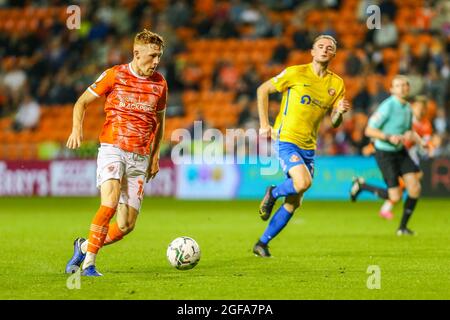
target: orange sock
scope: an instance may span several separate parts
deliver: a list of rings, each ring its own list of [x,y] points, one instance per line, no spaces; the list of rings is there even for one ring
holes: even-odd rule
[[[87,251],[96,254],[103,245],[108,232],[108,228],[110,220],[115,215],[116,208],[112,208],[108,207],[102,205],[97,212],[92,221],[90,228],[89,236],[88,245]]]
[[[118,241],[122,239],[124,235],[123,233],[118,226],[117,221],[109,225],[109,228],[108,233],[104,242],[104,246],[105,245],[111,244]]]

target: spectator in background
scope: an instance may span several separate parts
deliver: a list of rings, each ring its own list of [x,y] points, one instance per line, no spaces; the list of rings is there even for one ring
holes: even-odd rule
[[[275,47],[273,51],[272,57],[269,63],[272,64],[285,64],[289,54],[289,50],[285,43],[286,41],[281,40],[283,39],[278,39],[277,45]]]
[[[376,85],[376,89],[375,93],[371,96],[371,101],[370,112],[368,113],[372,113],[375,108],[383,101],[389,97],[389,94],[381,81],[377,81]]]
[[[238,31],[236,29],[234,24],[226,18],[221,17],[216,20],[214,20],[214,22],[211,27],[208,33],[208,36],[212,38],[221,38],[225,39],[234,37],[238,37],[239,35]]]
[[[432,19],[436,16],[436,13],[434,9],[431,4],[431,0],[425,0],[422,6],[417,7],[415,15],[415,28],[419,31],[429,31],[430,29]]]
[[[183,82],[183,88],[187,90],[200,90],[200,86],[203,75],[202,69],[200,67],[196,62],[192,61],[187,61],[182,71],[181,78],[182,84]]]
[[[383,62],[383,56],[381,51],[373,46],[371,43],[367,43],[365,47],[367,58],[369,62],[369,66],[370,70],[368,71],[383,75],[386,75],[386,68]]]
[[[253,64],[249,64],[240,79],[236,94],[236,100],[239,100],[242,96],[246,96],[247,98],[254,99],[256,98],[256,92],[258,87],[261,82],[260,78],[255,65]]]
[[[436,5],[436,16],[432,19],[430,28],[433,33],[442,33],[444,37],[448,37],[450,34],[450,2],[448,1],[439,1]]]
[[[12,127],[13,131],[19,132],[25,129],[34,129],[38,125],[40,114],[40,106],[32,97],[28,92],[26,92],[21,103],[18,108],[18,111],[14,119]]]
[[[339,9],[341,4],[341,0],[321,0],[320,3],[320,5],[324,8],[329,9],[333,9],[337,10]]]
[[[381,29],[375,29],[373,36],[374,43],[377,48],[396,47],[398,40],[398,31],[396,25],[387,14],[381,14]]]
[[[389,18],[391,20],[395,20],[397,12],[397,6],[393,0],[381,0],[379,3],[380,11],[381,13],[386,14]]]
[[[362,64],[361,60],[359,58],[356,54],[354,50],[351,50],[347,56],[345,63],[345,67],[346,73],[350,76],[356,76],[360,74],[361,74],[363,65]]]
[[[297,22],[294,26],[294,31],[292,36],[293,38],[294,48],[296,49],[303,50],[307,50],[311,48],[312,46],[312,40],[307,28],[305,27],[303,22]]]
[[[166,12],[166,16],[170,25],[174,28],[186,26],[189,22],[191,18],[192,13],[191,7],[187,4],[186,0],[173,0],[169,2],[169,6]]]
[[[245,10],[245,6],[242,2],[242,0],[232,0],[231,3],[229,13],[229,17],[232,23],[236,25],[240,25],[241,21],[241,16],[244,10]]]
[[[12,95],[15,95],[21,91],[24,87],[27,81],[27,76],[25,72],[22,67],[23,65],[23,61],[14,57],[10,57],[4,64],[5,74],[2,81],[4,86],[10,91]]]
[[[438,106],[442,108],[445,104],[447,94],[448,84],[446,80],[442,78],[440,73],[435,64],[430,64],[429,72],[426,79],[426,86],[427,92],[429,97],[435,100]]]
[[[419,72],[416,66],[411,64],[410,71],[407,75],[408,79],[409,79],[410,89],[410,96],[414,97],[415,96],[420,95],[424,93],[425,85],[425,81],[423,76]]]
[[[414,64],[420,74],[424,75],[427,74],[428,70],[429,63],[431,58],[430,53],[429,47],[426,43],[421,43],[419,48],[419,52],[417,56],[413,57],[412,64]]]
[[[6,89],[0,82],[0,117],[6,116],[7,115],[12,111],[11,109],[11,105],[9,102],[9,98],[6,91]]]
[[[410,45],[405,42],[400,45],[399,68],[399,73],[401,74],[405,74],[409,72],[409,69],[411,64],[413,60],[413,58]]]
[[[367,8],[371,5],[378,5],[379,0],[360,0],[356,9],[356,14],[357,18],[360,23],[366,23],[367,19],[369,15],[367,12]]]
[[[77,95],[73,87],[71,82],[70,77],[66,70],[63,68],[56,75],[54,84],[49,88],[48,93],[48,100],[47,100],[49,104],[68,104],[72,103],[77,99]]]
[[[370,139],[364,134],[365,126],[366,128],[368,118],[367,117],[367,112],[355,112],[353,116],[349,122],[352,122],[348,126],[347,134],[351,145],[355,150],[356,154],[363,154],[363,149],[370,143]]]
[[[322,29],[321,34],[329,35],[333,37],[337,37],[337,33],[333,27],[332,22],[328,19],[326,19],[324,25]]]
[[[370,109],[371,101],[370,94],[369,94],[366,82],[365,80],[361,85],[361,87],[359,91],[355,96],[352,101],[353,108],[356,113],[358,111],[364,113],[368,113],[369,107]]]
[[[235,66],[229,61],[219,61],[215,68],[213,72],[213,82],[215,90],[236,90],[238,86],[239,77],[239,73]]]

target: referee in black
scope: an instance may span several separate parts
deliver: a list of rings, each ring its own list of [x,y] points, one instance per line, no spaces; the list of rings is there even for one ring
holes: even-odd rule
[[[421,192],[421,187],[417,172],[421,172],[419,168],[410,157],[403,144],[405,140],[413,140],[420,145],[426,147],[419,135],[412,130],[412,123],[413,115],[410,105],[406,100],[409,95],[410,88],[408,80],[405,76],[397,75],[392,79],[391,96],[382,102],[375,112],[370,118],[365,132],[366,136],[375,140],[375,158],[388,188],[385,189],[366,184],[363,178],[358,177],[354,179],[350,193],[351,199],[355,201],[360,192],[364,190],[371,192],[384,199],[389,199],[394,205],[402,199],[402,190],[399,185],[399,176],[403,179],[408,195],[404,203],[404,210],[400,225],[397,231],[397,236],[416,234],[406,226],[412,215]]]

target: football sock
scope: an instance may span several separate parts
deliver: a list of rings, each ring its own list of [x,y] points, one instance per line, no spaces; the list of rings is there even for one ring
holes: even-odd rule
[[[81,245],[80,248],[81,246],[81,250],[83,254],[86,254],[87,252],[88,245],[88,241],[84,241]]]
[[[387,189],[385,189],[371,185],[364,183],[360,185],[360,186],[362,190],[366,190],[373,193],[377,196],[381,198],[386,200],[389,199]]]
[[[410,218],[411,217],[417,203],[418,199],[412,198],[408,196],[404,204],[404,210],[400,226],[400,229],[405,229]]]
[[[286,225],[291,218],[293,214],[293,213],[288,212],[284,207],[284,205],[282,205],[271,219],[271,220],[263,235],[261,236],[260,241],[264,244],[266,244],[278,234]]]
[[[103,245],[107,245],[111,244],[120,240],[125,236],[118,226],[117,222],[114,222],[109,225],[108,233],[106,237]],[[88,246],[89,241],[86,241],[81,244],[81,250],[83,254],[86,254]]]
[[[82,269],[86,269],[88,267],[92,265],[95,265],[96,254],[95,254],[91,252],[87,252],[86,255],[85,259],[83,263]]]
[[[272,190],[272,196],[276,198],[290,196],[288,195],[293,195],[298,194],[294,187],[292,178],[289,178],[277,186]]]
[[[124,235],[124,234],[120,229],[118,226],[117,221],[109,225],[109,230],[104,242],[104,245],[108,245],[118,241],[122,239]]]
[[[112,208],[102,205],[97,212],[92,221],[89,234],[87,252],[90,252],[96,254],[101,247],[102,247],[106,237],[108,230],[109,223],[111,219],[115,214],[116,208]]]
[[[391,212],[393,208],[393,204],[390,200],[386,200],[382,206],[380,210],[382,212]]]

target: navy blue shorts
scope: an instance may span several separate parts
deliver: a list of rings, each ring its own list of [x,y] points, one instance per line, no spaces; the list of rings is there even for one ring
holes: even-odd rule
[[[305,164],[313,178],[314,174],[314,162],[315,150],[308,150],[302,149],[296,145],[289,142],[275,141],[275,149],[277,152],[280,163],[284,173],[285,173],[288,178],[290,177],[288,171],[293,167],[298,165]]]

